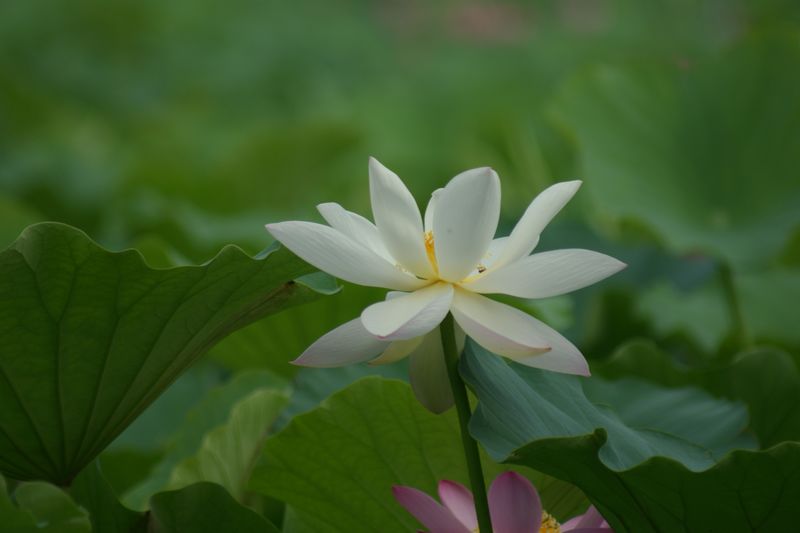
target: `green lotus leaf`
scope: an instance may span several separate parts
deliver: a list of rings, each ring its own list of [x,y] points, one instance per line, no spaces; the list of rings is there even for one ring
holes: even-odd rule
[[[0,253],[0,405],[0,472],[17,479],[42,479],[66,485],[190,365],[226,335],[262,317],[316,297],[317,292],[295,280],[314,271],[311,267],[282,248],[254,260],[235,247],[225,247],[214,259],[203,265],[156,270],[149,267],[135,250],[113,253],[103,249],[78,230],[55,222],[29,226],[12,246]]]
[[[279,413],[288,402],[287,395],[278,391],[260,388],[233,406],[229,421],[223,426],[215,428],[204,437],[201,447],[196,454],[177,465],[172,472],[168,485],[170,489],[181,488],[196,482],[209,481],[222,485],[237,501],[242,501],[253,469],[269,430],[274,423]]]
[[[750,427],[763,447],[770,447],[785,441],[800,441],[800,374],[795,361],[788,353],[772,348],[755,348],[736,355],[731,362],[719,363],[701,368],[691,368],[679,365],[667,354],[650,341],[634,340],[622,345],[605,364],[597,365],[597,371],[604,376],[614,377],[633,376],[670,387],[691,385],[701,387],[718,396],[742,401],[747,405],[750,415]]]
[[[224,531],[243,533],[278,533],[278,529],[266,519],[254,511],[236,502],[221,486],[207,482],[200,482],[178,490],[159,493],[151,499],[150,523],[148,531],[159,533],[181,533],[185,532],[202,533],[218,533]]]
[[[461,372],[480,400],[469,427],[496,460],[527,466],[579,486],[617,532],[721,531],[784,530],[796,521],[796,502],[800,495],[800,443],[785,443],[765,451],[733,450],[723,455],[724,450],[741,443],[742,406],[708,397],[698,402],[697,389],[682,389],[688,393],[685,405],[670,388],[662,399],[656,387],[643,394],[641,383],[630,391],[623,380],[618,391],[600,390],[605,406],[593,404],[584,396],[578,377],[558,375],[507,363],[470,343],[461,362]],[[615,417],[608,407],[614,404],[624,406]],[[673,403],[676,413],[664,413],[667,403]]]
[[[456,413],[452,410],[442,415],[434,415],[421,406],[406,383],[373,376],[364,378],[333,395],[312,411],[296,416],[281,432],[267,440],[262,457],[262,465],[255,470],[251,482],[251,490],[286,502],[290,509],[289,517],[292,533],[351,533],[355,531],[379,531],[383,533],[404,533],[415,530],[416,522],[394,499],[391,489],[394,484],[409,485],[435,495],[437,481],[445,478],[467,484],[468,475],[461,446]],[[522,472],[534,481],[549,512],[560,518],[570,517],[585,509],[587,504],[581,493],[570,485],[524,468]],[[519,468],[497,465],[484,456],[484,468],[487,479],[491,480],[501,471]]]
[[[170,480],[176,467],[197,454],[203,445],[204,440],[209,433],[227,425],[231,419],[233,410],[248,396],[260,390],[271,389],[282,395],[288,394],[289,388],[288,383],[266,371],[246,371],[235,376],[228,381],[209,390],[201,400],[182,416],[182,421],[175,427],[159,460],[139,482],[123,493],[122,502],[133,509],[146,509],[149,498],[161,490],[181,488],[178,486],[168,486]],[[100,456],[104,464],[108,451]],[[198,481],[215,481],[211,479],[199,479]],[[115,447],[118,439],[109,451]],[[133,424],[128,431],[137,425]],[[158,406],[158,401],[153,406]]]
[[[14,533],[90,533],[92,529],[88,515],[70,496],[57,487],[45,482],[24,482],[19,484],[13,492],[16,507],[11,501],[7,493],[4,479],[0,475],[0,529],[5,532]]]
[[[73,481],[70,487],[69,492],[73,499],[89,512],[92,527],[92,531],[107,533],[146,533],[148,519],[145,513],[136,512],[125,507],[119,502],[117,496],[101,471],[99,461],[95,461],[84,469]]]

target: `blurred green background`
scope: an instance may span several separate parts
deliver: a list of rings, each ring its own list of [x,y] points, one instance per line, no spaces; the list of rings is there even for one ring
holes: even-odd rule
[[[711,365],[755,344],[785,347],[798,360],[800,337],[795,308],[800,298],[800,3],[791,0],[478,2],[202,0],[33,1],[0,3],[0,241],[6,245],[29,223],[51,219],[75,225],[109,248],[139,247],[154,266],[206,261],[228,242],[255,254],[271,244],[262,224],[289,219],[319,220],[314,205],[331,200],[368,216],[367,156],[374,155],[403,178],[423,207],[431,191],[465,168],[490,165],[500,173],[503,190],[502,232],[507,233],[532,198],[550,183],[579,178],[586,182],[576,198],[545,232],[540,249],[586,247],[618,257],[630,265],[624,273],[575,295],[522,304],[564,332],[592,359],[606,358],[623,342],[644,336],[688,366]],[[229,337],[122,436],[114,449],[124,465],[156,459],[173,426],[207,389],[239,370],[258,367],[290,379],[297,370],[285,363],[329,328],[352,318],[381,292],[347,286],[340,295],[273,317]],[[130,468],[111,480],[121,489],[136,483]]]

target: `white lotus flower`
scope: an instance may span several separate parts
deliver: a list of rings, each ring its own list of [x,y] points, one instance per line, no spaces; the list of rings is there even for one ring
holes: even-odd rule
[[[299,220],[266,225],[267,229],[281,243],[305,261],[334,276],[356,284],[393,289],[384,301],[368,306],[359,317],[325,334],[293,362],[303,366],[331,367],[371,360],[373,364],[389,363],[410,355],[410,381],[419,400],[433,412],[442,412],[452,405],[438,327],[449,311],[454,315],[461,344],[465,334],[488,350],[525,365],[570,374],[589,375],[588,364],[578,349],[558,332],[520,310],[481,295],[499,293],[525,298],[543,298],[562,294],[590,285],[619,271],[626,265],[614,258],[589,250],[571,249],[532,254],[542,230],[579,189],[580,180],[554,184],[535,198],[509,236],[494,239],[500,212],[500,186],[497,174],[490,168],[471,169],[454,177],[445,187],[433,193],[423,219],[413,197],[398,176],[371,157],[369,164],[370,191],[374,223],[331,202],[317,206],[329,226]]]

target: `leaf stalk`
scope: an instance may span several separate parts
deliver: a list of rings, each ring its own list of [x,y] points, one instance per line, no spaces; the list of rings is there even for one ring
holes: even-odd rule
[[[459,357],[455,335],[454,322],[452,314],[448,313],[441,325],[440,329],[447,372],[458,416],[462,443],[468,470],[478,521],[480,533],[492,533],[492,527],[484,479],[477,442],[469,433],[468,425],[471,415],[471,410],[465,384],[458,371]]]

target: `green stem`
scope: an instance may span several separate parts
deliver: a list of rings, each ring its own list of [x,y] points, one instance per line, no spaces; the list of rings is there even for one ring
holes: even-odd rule
[[[732,270],[727,263],[719,262],[718,270],[726,301],[732,326],[734,331],[737,347],[739,350],[749,347],[751,343],[750,335],[745,322],[741,305],[736,288],[734,283]]]
[[[491,521],[483,474],[477,442],[469,435],[468,426],[471,414],[471,410],[466,388],[458,370],[459,356],[455,336],[453,316],[449,313],[441,324],[441,335],[446,366],[460,425],[461,438],[469,474],[470,482],[474,499],[480,533],[492,533]]]

